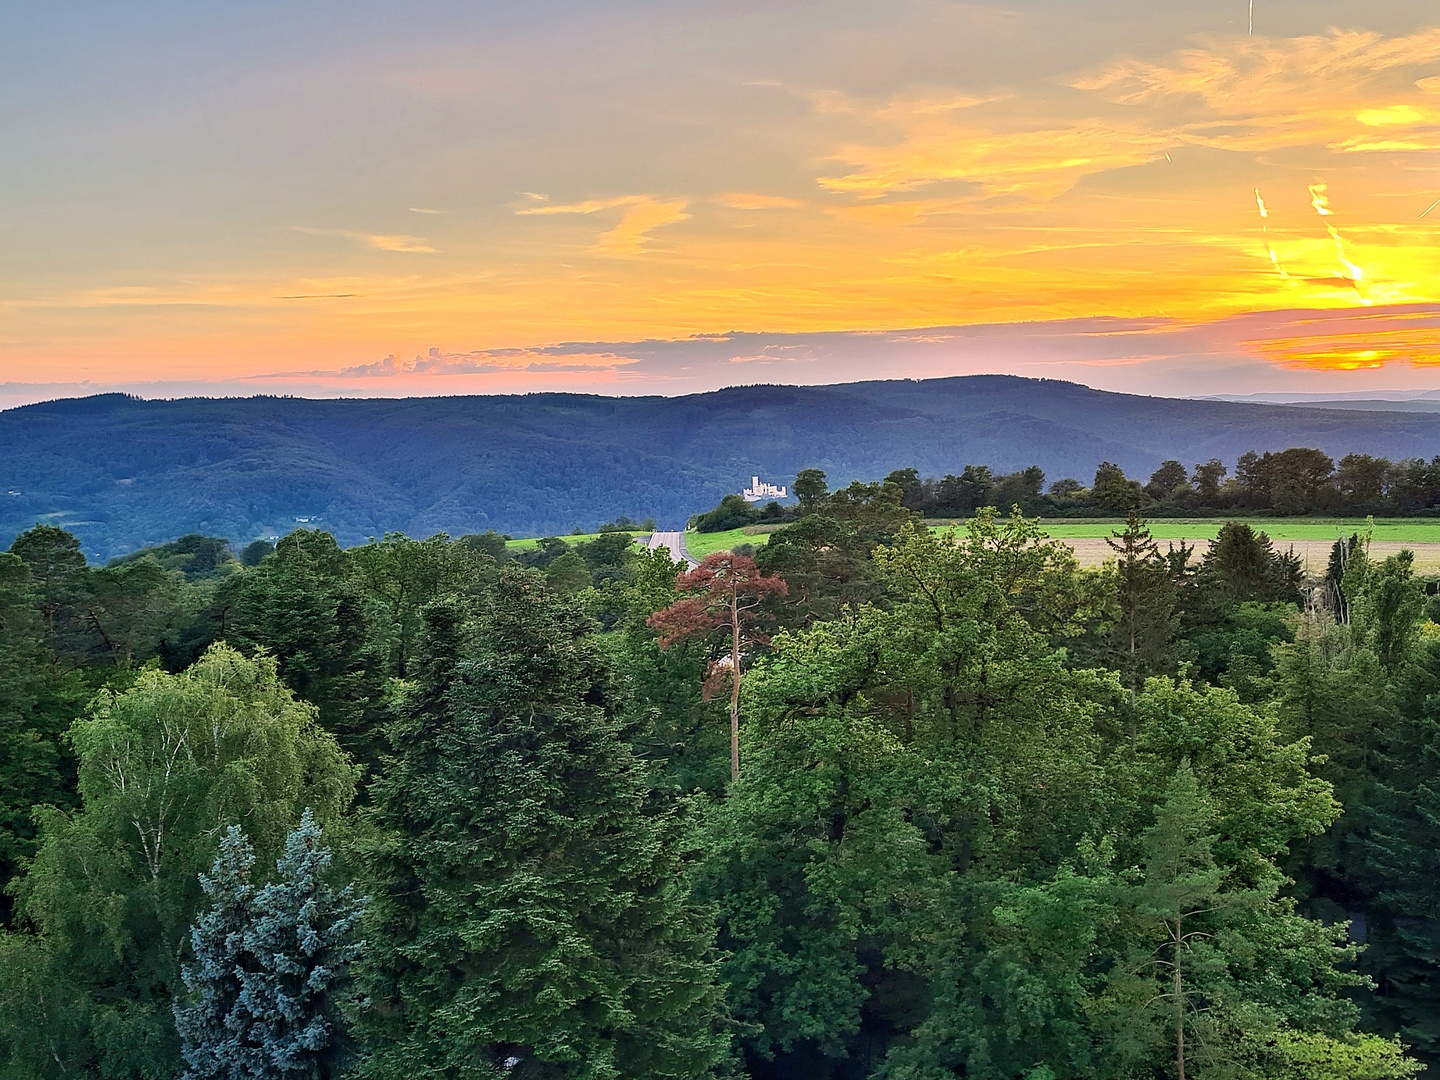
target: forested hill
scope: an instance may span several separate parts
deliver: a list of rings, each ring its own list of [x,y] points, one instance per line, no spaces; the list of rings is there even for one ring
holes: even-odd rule
[[[1100,392],[1072,383],[974,375],[940,380],[871,382],[823,387],[747,387],[676,398],[547,394],[409,399],[329,400],[274,398],[144,401],[117,394],[52,402],[0,412],[0,545],[40,520],[75,531],[92,557],[105,558],[194,530],[241,540],[288,531],[308,519],[349,544],[396,529],[412,535],[496,530],[518,534],[565,532],[626,514],[676,525],[756,474],[783,484],[801,467],[818,466],[835,482],[877,478],[903,464],[937,475],[978,462],[1003,472],[1038,463],[1052,480],[1071,475],[1087,481],[1102,459],[1144,476],[1168,457],[1189,463],[1299,445],[1317,447],[1337,457],[1352,451],[1403,459],[1440,453],[1440,416],[1155,398]]]

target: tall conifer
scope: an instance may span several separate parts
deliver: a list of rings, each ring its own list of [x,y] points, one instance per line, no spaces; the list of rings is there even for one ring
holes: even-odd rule
[[[373,853],[375,895],[366,989],[373,1006],[364,1019],[371,1049],[364,1073],[376,1078],[560,1077],[582,1079],[704,1077],[726,1055],[718,991],[707,955],[712,932],[686,902],[670,821],[646,813],[647,778],[627,744],[616,686],[580,610],[547,594],[537,574],[505,571],[487,610],[472,623],[458,602],[440,602],[428,610],[428,654],[390,732],[395,750],[375,787],[376,817],[386,836]]]

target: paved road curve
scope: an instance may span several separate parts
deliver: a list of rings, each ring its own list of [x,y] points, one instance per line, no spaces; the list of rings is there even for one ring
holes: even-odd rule
[[[663,548],[668,549],[672,559],[686,563],[690,567],[698,566],[698,561],[690,557],[686,551],[682,532],[657,532],[651,534],[646,544],[650,549]]]

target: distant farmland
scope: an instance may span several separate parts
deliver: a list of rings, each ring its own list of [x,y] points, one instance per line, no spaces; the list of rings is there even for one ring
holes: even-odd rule
[[[1335,539],[1365,532],[1369,524],[1365,519],[1279,518],[1237,518],[1269,536],[1280,549],[1293,549],[1313,572],[1323,571]],[[1374,520],[1371,553],[1382,558],[1406,548],[1415,553],[1418,573],[1440,573],[1440,518],[1391,518]],[[1113,554],[1105,540],[1124,527],[1123,519],[1041,520],[1046,535],[1070,543],[1083,565],[1098,565]],[[752,526],[714,533],[685,532],[685,545],[692,558],[701,559],[713,551],[731,550],[742,545],[763,546],[776,526]],[[1163,550],[1171,543],[1185,542],[1196,547],[1196,556],[1203,554],[1207,542],[1215,538],[1226,519],[1168,519],[1147,524]],[[964,522],[929,522],[930,528],[938,533],[964,529]],[[512,540],[506,545],[513,549],[535,547],[537,539]],[[594,540],[594,535],[560,537],[570,543]]]
[[[1266,533],[1280,548],[1293,548],[1311,569],[1322,570],[1334,540],[1367,530],[1366,519],[1276,518],[1244,518],[1252,528]],[[1372,553],[1381,558],[1405,548],[1415,552],[1417,571],[1428,573],[1440,572],[1440,518],[1392,518],[1373,521]],[[1041,521],[1048,536],[1070,542],[1082,564],[1097,565],[1113,554],[1104,539],[1123,528],[1123,519]],[[1172,541],[1196,545],[1198,556],[1225,523],[1225,518],[1161,520],[1147,523],[1153,536],[1165,547]],[[685,533],[687,551],[697,559],[714,550],[727,550],[743,544],[764,546],[771,527],[752,527],[713,533]],[[929,523],[932,530],[945,531],[963,527],[963,523]]]

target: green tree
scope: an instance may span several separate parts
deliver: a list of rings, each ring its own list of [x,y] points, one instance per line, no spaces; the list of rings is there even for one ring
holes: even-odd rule
[[[246,545],[242,550],[239,560],[244,567],[252,567],[260,565],[264,558],[273,553],[275,549],[275,545],[269,541],[261,539],[257,539]]]
[[[389,665],[390,620],[383,615],[383,602],[368,596],[351,563],[330,534],[314,530],[298,530],[281,539],[274,554],[254,569],[226,580],[221,596],[229,609],[227,641],[247,651],[262,649],[274,657],[280,675],[298,696],[318,707],[320,722],[362,766],[374,768],[384,742],[380,731],[386,675],[394,671]]]
[[[170,1005],[181,988],[179,963],[201,896],[197,875],[210,865],[225,826],[242,821],[266,856],[277,851],[305,805],[332,821],[346,807],[353,791],[354,771],[331,737],[317,728],[313,709],[297,701],[279,681],[274,662],[217,646],[181,676],[146,670],[125,693],[104,692],[69,733],[79,757],[80,810],[42,809],[39,850],[18,891],[20,913],[34,932],[10,939],[0,982],[17,978],[35,999],[24,1010],[0,1012],[0,1044],[8,1047],[11,1070],[19,1077],[87,1074],[119,1078],[170,1078],[178,1070],[178,1046]],[[58,1061],[45,1047],[64,1047]]]
[[[777,611],[782,625],[808,625],[821,620],[835,619],[864,603],[880,601],[884,591],[875,573],[869,547],[853,527],[822,514],[813,514],[770,534],[768,543],[754,554],[756,565],[762,574],[780,576],[788,586],[784,602]]]
[[[755,523],[760,518],[760,511],[749,503],[740,494],[726,494],[717,506],[711,510],[697,516],[694,520],[694,527],[699,532],[720,532],[738,528]]]
[[[1017,506],[1025,513],[1035,513],[1041,504],[1040,498],[1043,487],[1045,475],[1040,467],[1032,465],[1022,470],[999,477],[995,482],[988,505],[993,505],[1005,512]]]
[[[63,733],[88,690],[82,677],[72,671],[52,668],[43,609],[38,605],[27,565],[14,554],[0,552],[0,890],[4,889],[35,849],[36,829],[31,810],[38,805],[69,805],[74,801],[74,761],[63,740]],[[0,891],[0,926],[10,923],[11,897],[7,891]]]
[[[89,573],[87,595],[80,604],[81,617],[94,636],[92,646],[116,665],[129,665],[133,660],[150,658],[157,654],[168,632],[172,631],[181,607],[182,574],[178,571],[167,571],[154,556],[148,556],[95,569]]]
[[[1153,823],[1141,838],[1142,876],[1120,894],[1127,941],[1099,1007],[1110,1054],[1120,1064],[1153,1066],[1168,1056],[1176,1077],[1214,1075],[1262,1065],[1248,1075],[1274,1075],[1263,1063],[1247,1059],[1247,1034],[1291,1026],[1333,1043],[1347,1035],[1354,1019],[1354,1007],[1338,998],[1338,992],[1360,980],[1340,968],[1357,950],[1343,944],[1343,927],[1328,927],[1294,915],[1292,903],[1278,894],[1283,878],[1264,859],[1252,859],[1250,872],[1222,857],[1222,813],[1184,760],[1165,786]],[[1274,986],[1275,962],[1286,956],[1285,987]]]
[[[941,512],[957,516],[968,516],[984,506],[995,504],[992,498],[995,478],[987,465],[966,465],[959,476],[949,475],[943,478],[939,486],[938,499]]]
[[[1268,601],[1297,602],[1302,574],[1298,558],[1291,553],[1279,553],[1266,533],[1255,530],[1247,523],[1231,521],[1222,526],[1215,540],[1210,542],[1198,573],[1199,584],[1221,606],[1247,601]]]
[[[899,489],[899,498],[902,505],[917,512],[923,511],[926,498],[925,482],[914,467],[893,470],[884,479],[883,483],[892,484]]]
[[[1094,503],[1103,509],[1115,512],[1127,512],[1143,504],[1147,497],[1139,482],[1127,479],[1122,469],[1110,462],[1102,462],[1096,471],[1091,490]]]
[[[716,702],[704,700],[703,686],[709,659],[709,644],[698,640],[661,649],[647,619],[677,600],[676,578],[688,568],[670,557],[668,549],[658,548],[638,557],[631,582],[615,585],[617,617],[610,633],[601,637],[599,643],[610,649],[617,670],[627,678],[646,717],[632,738],[636,753],[652,765],[652,783],[665,801],[698,791],[722,794],[729,780],[729,744],[722,711]]]
[[[1027,873],[1034,863],[1054,865],[1093,822],[1099,796],[1097,699],[1113,700],[1119,689],[1112,677],[1069,670],[1050,640],[1083,633],[1091,613],[1105,607],[1104,582],[1080,571],[1069,548],[1043,539],[1035,522],[1017,517],[1000,524],[992,510],[979,515],[963,539],[906,526],[894,547],[875,552],[894,610],[861,607],[852,617],[779,634],[746,683],[745,775],[707,820],[702,892],[719,909],[731,1002],[752,1054],[775,1059],[763,1076],[824,1063],[823,1076],[874,1069],[925,1017],[937,975],[966,968],[973,955],[956,953],[986,905],[977,884],[996,875]],[[965,1024],[948,1012],[939,1025]]]
[[[555,598],[534,574],[507,569],[473,626],[459,604],[441,601],[428,610],[428,649],[391,730],[395,751],[375,785],[375,820],[384,837],[371,854],[373,901],[364,987],[373,1006],[362,1018],[371,1050],[362,1072],[371,1077],[701,1077],[727,1054],[705,920],[687,904],[671,820],[645,813],[648,778],[627,744],[624,695],[578,607]]]
[[[1165,461],[1151,476],[1145,487],[1145,491],[1152,499],[1163,500],[1171,496],[1178,488],[1187,483],[1188,475],[1182,463],[1177,460],[1170,459]]]
[[[1174,613],[1176,598],[1169,562],[1161,555],[1148,527],[1132,508],[1123,531],[1113,533],[1106,543],[1116,553],[1117,595],[1120,616],[1111,632],[1110,649],[1124,680],[1134,693],[1150,675],[1163,673],[1174,664],[1173,642],[1179,625]]]
[[[1352,633],[1370,647],[1386,671],[1394,671],[1409,658],[1419,630],[1419,622],[1426,598],[1413,574],[1414,555],[1409,551],[1402,551],[1376,564],[1368,557],[1368,536],[1347,559],[1341,583]]]
[[[1218,505],[1221,493],[1221,484],[1227,474],[1227,467],[1218,459],[1211,459],[1207,462],[1195,465],[1191,480],[1202,503],[1208,506]]]
[[[453,543],[444,533],[416,541],[394,532],[383,539],[347,551],[345,555],[361,588],[384,607],[388,646],[387,671],[402,679],[408,678],[410,658],[422,626],[421,610],[440,595],[475,593],[484,589],[489,563],[470,546]]]
[[[1342,501],[1350,507],[1374,507],[1384,499],[1391,464],[1387,459],[1351,453],[1340,460],[1335,477],[1335,483]]]
[[[828,496],[828,491],[826,474],[818,469],[808,468],[800,470],[795,479],[792,490],[798,501],[802,513],[814,512],[822,506]]]
[[[1430,1065],[1440,1064],[1440,876],[1436,872],[1436,852],[1440,850],[1440,643],[1429,638],[1417,648],[1397,680],[1394,697],[1396,716],[1379,737],[1367,740],[1370,759],[1379,763],[1361,820],[1368,826],[1358,837],[1365,884],[1373,898],[1368,907],[1370,948],[1365,967],[1375,975],[1381,989],[1372,1005],[1379,1027],[1399,1033]]]
[[[35,603],[45,622],[47,639],[53,660],[61,651],[61,639],[67,619],[73,615],[73,609],[86,594],[86,576],[87,564],[76,537],[62,529],[48,525],[37,525],[32,529],[19,535],[11,545],[10,552],[26,564],[35,589]]]

